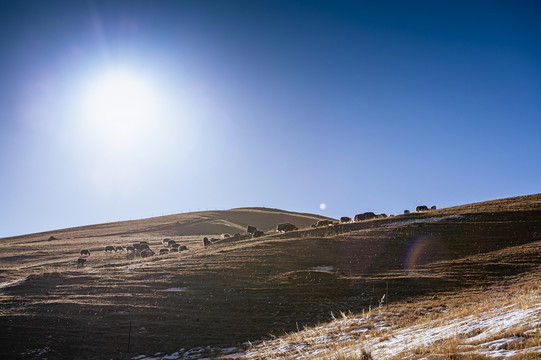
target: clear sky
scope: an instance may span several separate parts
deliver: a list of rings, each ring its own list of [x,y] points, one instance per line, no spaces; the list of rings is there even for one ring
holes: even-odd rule
[[[541,1],[145,1],[88,1],[1,1],[0,10],[0,237],[89,224],[198,210],[261,206],[339,217],[369,211],[399,214],[420,204],[441,207],[541,192]]]

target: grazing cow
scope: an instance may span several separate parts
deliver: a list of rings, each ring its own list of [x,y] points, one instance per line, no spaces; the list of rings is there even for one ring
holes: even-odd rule
[[[340,219],[340,223],[349,223],[351,222],[351,218],[349,217],[341,217]]]
[[[375,214],[372,212],[366,212],[364,213],[355,215],[354,220],[354,222],[357,222],[371,219],[376,218],[376,214]]]
[[[133,246],[135,249],[136,250],[140,251],[142,250],[141,246],[142,245],[138,243],[134,243]]]
[[[221,238],[224,239],[229,238],[232,236],[228,233],[223,233],[222,235],[221,233]]]
[[[159,255],[160,253],[160,255],[167,254],[169,253],[169,249],[160,249]]]
[[[110,252],[108,251],[113,252],[115,251],[115,247],[113,246],[106,246],[105,248],[105,252]]]
[[[134,260],[135,258],[135,254],[132,250],[132,252],[127,252],[126,255],[126,259],[129,260]]]
[[[257,230],[255,226],[249,225],[247,228],[247,233],[252,234]]]
[[[168,244],[168,242],[172,239],[168,238],[164,238],[162,241],[162,244]]]
[[[320,227],[333,225],[333,224],[332,220],[320,220],[316,223],[316,227]]]
[[[117,246],[115,250],[118,252],[119,251],[124,251],[124,248],[121,246]]]
[[[299,229],[293,224],[289,223],[280,223],[282,224],[278,224],[277,229],[278,232],[287,232],[297,230]]]
[[[428,207],[425,205],[421,205],[416,207],[416,212],[422,212],[429,211]]]
[[[126,251],[130,252],[134,252],[135,250],[136,249],[132,246],[127,246],[126,249]]]
[[[174,252],[179,252],[179,248],[177,247],[175,248],[171,248],[169,252],[171,253]]]
[[[84,266],[84,265],[86,261],[86,259],[84,258],[79,258],[77,261],[77,268]]]
[[[141,244],[140,246],[141,250],[150,250],[150,248],[148,244]]]
[[[410,214],[410,211],[406,209],[405,211],[404,209],[404,214]]]
[[[168,241],[166,246],[170,247],[171,246],[174,244],[176,244],[176,241],[172,240],[170,240]]]
[[[155,254],[154,252],[148,249],[146,249],[141,252],[141,257],[144,258],[154,256]],[[162,250],[166,250],[168,249],[164,249]]]
[[[437,208],[435,205],[433,206],[431,206],[430,210],[436,210]]]
[[[183,246],[180,246],[179,251],[185,251],[189,249],[184,245],[181,245]]]
[[[253,239],[254,238],[260,237],[264,235],[264,232],[259,230],[256,230],[252,235]]]
[[[89,250],[84,249],[80,251],[80,255],[83,256],[81,255],[86,255],[90,256],[90,254]]]
[[[57,240],[59,240],[53,236],[50,236],[48,239],[48,241]]]
[[[211,243],[207,237],[204,237],[203,242],[204,246],[210,246],[211,244]]]
[[[175,249],[176,248],[177,250],[180,246],[181,245],[176,243],[170,246],[172,247],[170,248]]]

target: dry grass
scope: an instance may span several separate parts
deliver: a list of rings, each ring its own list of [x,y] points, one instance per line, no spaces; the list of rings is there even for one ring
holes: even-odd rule
[[[374,349],[365,344],[367,337],[392,341],[393,335],[382,326],[401,328],[443,323],[449,313],[458,318],[477,308],[489,311],[488,294],[519,294],[516,284],[522,284],[524,294],[528,294],[525,277],[530,276],[530,283],[539,283],[538,268],[541,261],[541,209],[537,195],[508,202],[501,212],[483,212],[495,204],[478,205],[459,217],[451,217],[435,222],[423,222],[430,214],[417,214],[342,225],[331,233],[316,229],[217,244],[204,249],[201,239],[204,235],[189,235],[194,231],[216,236],[210,229],[219,230],[226,224],[231,234],[248,222],[260,228],[272,222],[316,222],[312,216],[259,209],[240,209],[229,212],[192,213],[184,215],[92,226],[0,240],[0,282],[27,280],[0,290],[0,326],[6,330],[0,333],[0,358],[32,358],[45,348],[42,358],[128,358],[139,354],[172,353],[181,348],[216,346],[220,347],[239,346],[244,342],[289,334],[295,343],[313,347],[328,341],[321,354],[333,358],[377,358]],[[104,245],[122,245],[145,240],[156,250],[164,237],[172,237],[191,249],[186,252],[129,261],[121,254],[105,254]],[[332,320],[331,312],[336,318],[337,333],[348,332],[353,338],[343,338],[326,330],[306,337],[296,329],[310,328]],[[448,345],[447,354],[469,355],[454,350],[451,340],[414,350],[420,352],[439,351],[429,346]],[[86,266],[77,270],[75,263],[82,248],[91,250]],[[522,344],[534,344],[540,338],[534,333],[524,333]],[[461,215],[454,210],[441,209],[438,216]],[[347,322],[363,312],[365,320]],[[355,351],[342,347],[349,341]],[[58,240],[46,241],[52,233]],[[417,222],[399,223],[411,219]]]
[[[369,359],[373,358],[392,359],[420,359],[429,355],[433,358],[450,359],[485,359],[492,358],[489,351],[498,340],[507,339],[497,349],[508,350],[506,354],[519,358],[538,358],[541,353],[539,338],[539,328],[541,324],[541,290],[537,285],[541,280],[541,269],[526,280],[518,280],[510,289],[502,284],[488,291],[481,293],[473,291],[455,295],[450,294],[437,300],[431,299],[421,300],[415,304],[394,304],[388,308],[382,306],[373,309],[367,313],[355,315],[342,313],[340,318],[336,318],[330,323],[297,331],[252,347],[240,358],[247,359],[268,359],[273,358],[294,359]],[[530,321],[514,324],[493,333],[490,328],[476,325],[480,319],[485,319],[491,315],[498,316],[507,310],[511,309],[510,314],[524,310],[533,310],[536,315],[529,317]],[[448,332],[435,337],[427,337],[422,333],[449,326]],[[399,344],[390,340],[401,338],[400,351],[388,349],[388,344]],[[464,323],[470,326],[454,328],[448,324]],[[423,312],[429,316],[415,315]],[[505,290],[504,297],[501,290]]]

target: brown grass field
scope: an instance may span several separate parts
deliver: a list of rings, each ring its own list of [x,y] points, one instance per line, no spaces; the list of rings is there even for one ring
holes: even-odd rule
[[[371,311],[394,311],[394,322],[416,323],[430,316],[417,309],[450,308],[464,312],[524,293],[537,291],[541,278],[541,194],[537,194],[321,228],[309,227],[323,217],[271,209],[250,208],[192,213],[82,227],[51,232],[0,239],[0,320],[0,359],[35,358],[61,359],[130,358],[142,354],[168,353],[196,347],[241,347],[242,343],[295,334],[298,329],[309,328],[331,321],[336,314],[357,314]],[[164,247],[161,240],[167,236],[188,247],[188,251],[127,261],[125,252],[105,253],[105,246],[147,241],[154,251]],[[223,232],[244,234],[250,223],[269,234],[260,238],[218,241],[203,248],[202,236],[217,237]],[[277,224],[285,221],[295,223],[300,230],[282,234],[273,231]],[[91,250],[85,266],[77,268],[76,263],[81,249]],[[471,358],[451,355],[458,351],[456,345],[446,343],[448,358]],[[363,358],[350,356],[332,357],[340,350],[327,347],[327,358]],[[413,355],[443,352],[440,348],[426,347]],[[252,358],[274,357],[262,352]],[[458,306],[469,302],[471,308]],[[47,240],[52,234],[57,240]]]

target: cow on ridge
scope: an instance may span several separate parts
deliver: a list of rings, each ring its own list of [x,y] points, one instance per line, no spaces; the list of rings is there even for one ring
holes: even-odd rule
[[[371,212],[366,212],[364,213],[355,215],[354,220],[354,222],[357,222],[372,219],[376,218],[377,216],[375,213]]]
[[[277,231],[280,232],[287,232],[297,230],[299,229],[293,224],[289,223],[282,223],[277,226]]]

